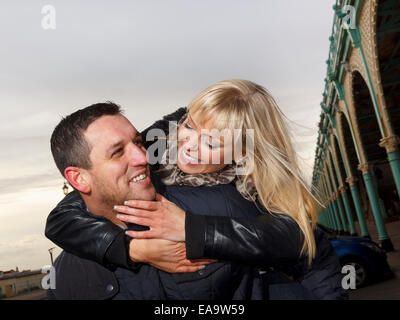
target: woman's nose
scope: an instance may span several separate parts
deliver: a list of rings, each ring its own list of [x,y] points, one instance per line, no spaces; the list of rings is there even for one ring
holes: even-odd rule
[[[196,133],[192,134],[191,134],[186,137],[186,141],[184,147],[187,150],[196,151],[198,148],[198,137]]]

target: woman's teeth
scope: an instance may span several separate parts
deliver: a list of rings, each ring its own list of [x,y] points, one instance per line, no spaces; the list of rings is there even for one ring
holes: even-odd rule
[[[132,179],[131,182],[137,182],[145,179],[147,176],[146,174],[142,174]]]
[[[183,157],[189,162],[193,163],[197,163],[198,161],[197,159],[192,157],[188,155],[184,152],[182,152]]]

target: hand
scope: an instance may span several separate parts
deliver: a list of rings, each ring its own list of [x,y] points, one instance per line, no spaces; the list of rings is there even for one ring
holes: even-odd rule
[[[125,206],[115,206],[114,209],[122,214],[118,214],[117,218],[125,222],[138,224],[139,225],[148,226],[151,230],[143,231],[126,231],[126,234],[136,239],[151,239],[155,238],[176,241],[185,241],[185,213],[182,209],[159,194],[156,194],[156,201],[151,201],[131,200],[125,201]]]
[[[192,260],[186,259],[186,247],[184,242],[176,242],[159,239],[132,239],[129,248],[130,258],[135,262],[140,262],[147,263],[158,269],[171,273],[180,273],[195,272],[204,268],[206,264],[215,262],[215,260],[206,259]]]

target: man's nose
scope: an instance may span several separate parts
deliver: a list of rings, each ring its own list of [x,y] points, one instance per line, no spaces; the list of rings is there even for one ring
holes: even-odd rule
[[[148,163],[146,155],[146,150],[143,148],[136,145],[132,143],[132,145],[130,149],[130,165],[132,166],[136,166],[147,165]]]

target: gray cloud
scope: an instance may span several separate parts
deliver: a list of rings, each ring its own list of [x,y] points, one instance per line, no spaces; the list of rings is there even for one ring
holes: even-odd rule
[[[56,185],[60,180],[60,174],[38,174],[36,175],[31,175],[22,177],[14,178],[8,178],[4,179],[0,178],[0,194],[12,193],[19,192],[23,192],[25,189],[40,188],[48,187]],[[61,185],[60,188],[61,191]]]

